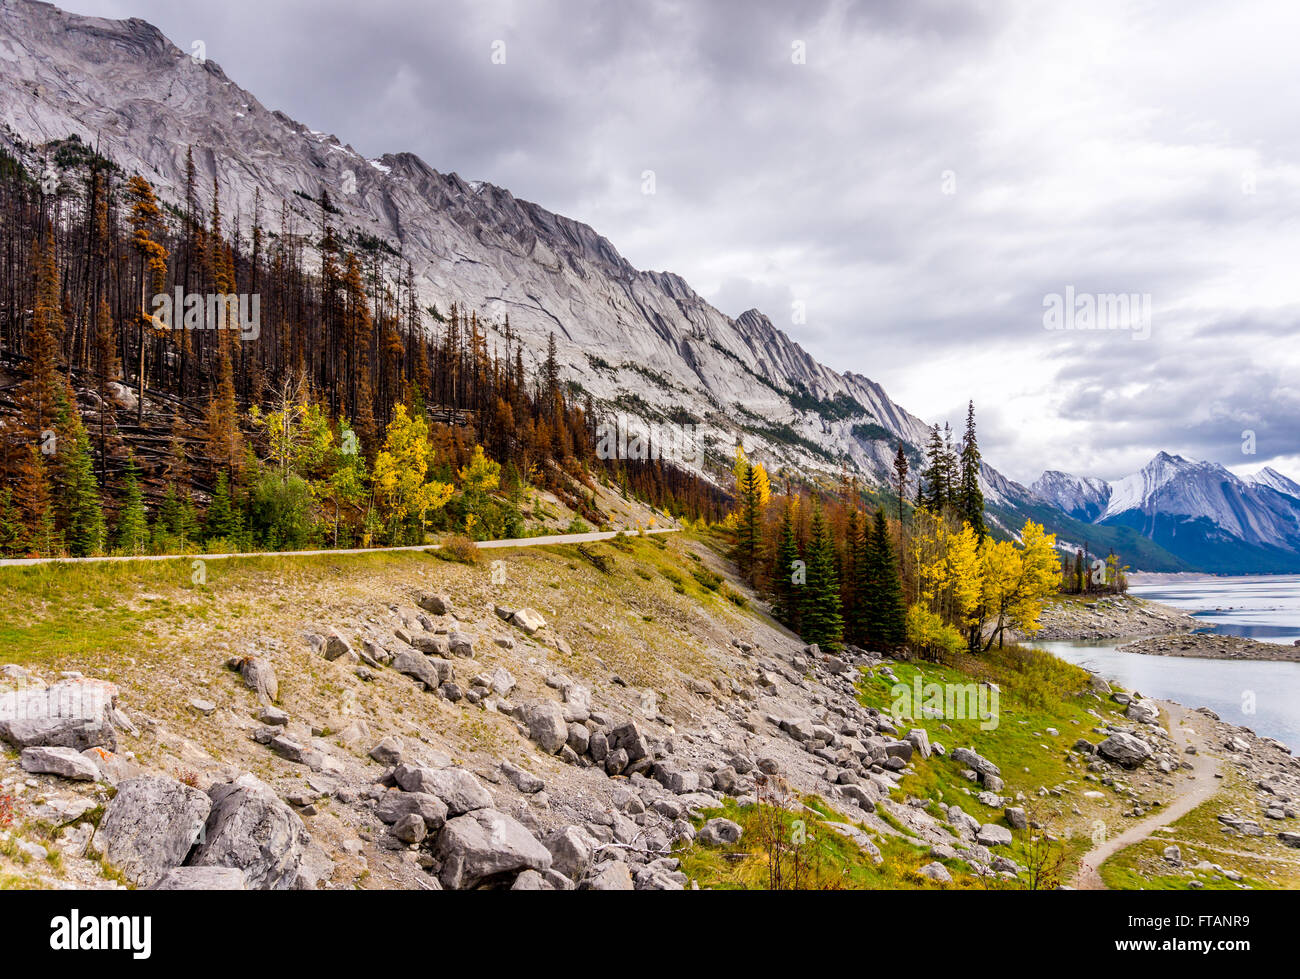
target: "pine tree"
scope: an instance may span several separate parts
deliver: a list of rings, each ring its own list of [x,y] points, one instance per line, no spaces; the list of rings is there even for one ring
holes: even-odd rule
[[[204,534],[206,540],[223,539],[233,542],[237,537],[241,528],[237,513],[232,503],[227,473],[223,470],[218,475],[205,521]]]
[[[756,578],[762,539],[762,518],[760,489],[756,469],[753,464],[747,463],[736,488],[739,501],[736,558],[742,576],[752,584]]]
[[[25,529],[20,546],[22,550],[35,556],[56,556],[63,551],[63,542],[55,523],[49,467],[43,454],[35,445],[30,445],[20,461],[14,484],[12,505]]]
[[[13,494],[9,488],[0,488],[0,556],[11,557],[21,554],[26,538],[26,533],[19,510],[13,503]]]
[[[71,391],[65,389],[59,412],[57,427],[59,434],[58,447],[56,507],[70,554],[75,557],[95,555],[104,549],[106,529],[89,440],[73,402]]]
[[[865,642],[870,630],[870,611],[874,596],[872,590],[869,544],[870,538],[869,530],[858,509],[854,507],[848,514],[845,545],[846,556],[845,569],[846,600],[844,608],[845,637],[848,642],[859,645]]]
[[[900,440],[893,464],[894,486],[898,500],[898,517],[901,528],[904,518],[904,505],[907,477],[909,473],[910,466],[904,450],[903,444]]]
[[[835,549],[829,526],[819,505],[813,511],[811,537],[808,550],[807,575],[802,612],[802,636],[806,642],[816,644],[827,651],[836,651],[841,645],[843,626]]]
[[[19,399],[23,410],[23,422],[31,440],[46,440],[44,433],[53,431],[62,389],[57,362],[64,326],[60,294],[60,287],[53,235],[48,232],[33,244],[32,259],[36,269],[36,294],[27,349],[31,362],[30,372],[20,387]]]
[[[970,524],[982,541],[986,534],[984,515],[984,500],[978,477],[981,457],[976,436],[973,400],[969,403],[965,434],[961,444],[958,496],[958,509],[961,519]]]
[[[142,554],[149,544],[149,532],[147,510],[144,503],[139,478],[139,471],[133,456],[129,456],[123,483],[124,500],[118,517],[116,546],[124,553],[135,555]]]
[[[803,577],[797,563],[800,559],[795,533],[795,498],[788,495],[783,513],[771,577],[774,600],[773,614],[778,621],[797,632],[800,628],[801,596],[804,584]]]
[[[866,641],[872,649],[889,652],[899,648],[906,640],[906,611],[899,572],[883,509],[877,509],[868,547],[868,558],[871,594],[869,627]]]
[[[926,451],[926,465],[921,474],[921,481],[924,485],[924,490],[918,485],[918,500],[924,508],[934,513],[940,513],[949,495],[946,479],[947,472],[944,441],[937,423],[932,425]]]
[[[138,370],[139,402],[137,410],[137,424],[141,424],[145,397],[145,362],[146,352],[147,292],[151,286],[155,294],[162,292],[165,285],[168,251],[158,240],[164,231],[161,210],[148,180],[138,175],[130,178],[127,183],[126,193],[130,206],[130,221],[133,231],[132,244],[139,257],[140,300],[138,342]]]
[[[940,503],[955,509],[958,504],[959,483],[957,450],[953,442],[952,430],[949,424],[945,421],[943,436],[943,449],[942,458],[944,495]]]

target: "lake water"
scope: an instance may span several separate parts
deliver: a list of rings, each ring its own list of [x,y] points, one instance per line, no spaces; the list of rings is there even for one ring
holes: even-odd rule
[[[1148,696],[1175,701],[1189,707],[1209,706],[1227,722],[1245,726],[1290,745],[1293,752],[1300,751],[1300,663],[1237,661],[1152,656],[1123,652],[1116,648],[1126,640],[1044,641],[1034,645]],[[1300,576],[1246,576],[1239,578],[1216,578],[1143,583],[1132,586],[1131,593],[1190,612],[1206,622],[1205,630],[1289,645],[1300,636]]]

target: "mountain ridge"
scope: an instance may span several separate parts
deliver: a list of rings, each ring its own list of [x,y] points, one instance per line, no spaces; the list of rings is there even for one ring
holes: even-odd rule
[[[1190,459],[1161,450],[1140,470],[1113,483],[1049,470],[1031,486],[1038,499],[1093,527],[1123,527],[1133,531],[1199,570],[1300,572],[1300,487],[1270,467],[1245,480],[1218,463]]]
[[[756,309],[732,318],[713,308],[676,272],[637,270],[597,230],[487,182],[442,173],[411,152],[395,152],[368,160],[340,140],[265,107],[210,59],[198,63],[145,20],[112,21],[71,14],[34,0],[6,0],[0,7],[0,54],[7,96],[0,114],[10,152],[77,134],[124,168],[142,173],[173,203],[181,196],[186,146],[193,146],[201,185],[219,181],[224,212],[247,223],[258,191],[266,214],[287,206],[291,233],[313,228],[322,191],[327,192],[339,224],[382,239],[412,264],[423,302],[477,311],[492,335],[507,316],[537,362],[553,330],[564,373],[608,412],[625,412],[651,422],[673,417],[695,419],[711,462],[724,464],[737,438],[774,469],[784,465],[831,475],[843,461],[883,484],[899,439],[917,447],[928,430],[924,422],[892,401],[878,382],[822,364]],[[889,437],[858,438],[854,425],[878,425]]]

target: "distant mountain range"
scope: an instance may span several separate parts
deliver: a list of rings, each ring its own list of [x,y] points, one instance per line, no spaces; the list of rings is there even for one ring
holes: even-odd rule
[[[1113,482],[1048,470],[1028,488],[1039,504],[1058,511],[1064,521],[1047,512],[1046,519],[1068,543],[1103,551],[1111,545],[1137,568],[1165,571],[1195,570],[1219,573],[1259,573],[1300,572],[1300,484],[1269,467],[1243,480],[1218,463],[1191,460],[1161,451],[1142,470]],[[1020,497],[1017,502],[1032,509],[1033,504]],[[1124,541],[1137,550],[1125,550]]]

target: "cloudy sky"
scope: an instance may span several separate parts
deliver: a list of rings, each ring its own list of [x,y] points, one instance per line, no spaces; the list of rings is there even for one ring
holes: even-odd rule
[[[410,149],[438,169],[485,180],[595,226],[638,267],[676,271],[729,315],[756,305],[825,363],[879,380],[898,402],[928,420],[961,419],[967,397],[976,400],[986,458],[1022,482],[1048,467],[1114,478],[1139,468],[1159,449],[1219,461],[1244,474],[1268,463],[1300,480],[1300,270],[1300,133],[1294,63],[1300,4],[1182,0],[1074,5],[973,0],[603,2],[599,0],[347,0],[63,0],[78,13],[149,19],[186,51],[195,39],[243,87],[312,128],[332,132],[367,156]],[[1146,296],[1127,317],[1104,303],[1092,323],[1117,329],[1047,330],[1043,317],[1068,290],[1083,326],[1091,296]],[[654,171],[655,194],[642,194],[644,171]],[[806,308],[806,323],[793,322],[793,303]]]

